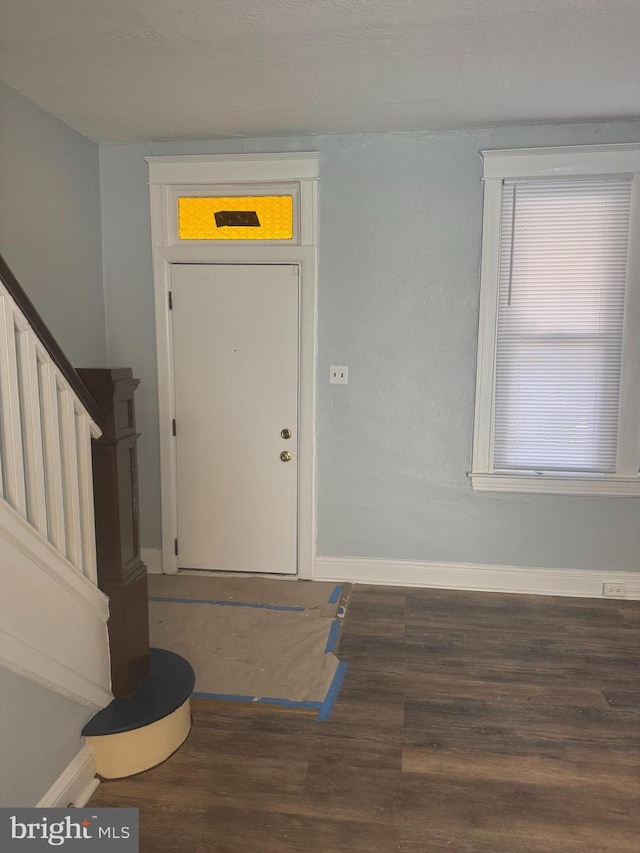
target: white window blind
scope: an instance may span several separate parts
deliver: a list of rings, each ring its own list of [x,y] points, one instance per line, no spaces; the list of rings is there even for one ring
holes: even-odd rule
[[[631,189],[631,176],[504,181],[502,205],[494,409],[493,464],[496,471],[612,473],[616,470],[618,418]]]

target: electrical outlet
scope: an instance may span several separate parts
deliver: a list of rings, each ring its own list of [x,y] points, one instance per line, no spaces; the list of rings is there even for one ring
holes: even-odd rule
[[[348,384],[348,366],[330,366],[330,384]]]
[[[606,581],[603,585],[603,596],[608,597],[625,597],[625,583],[607,583]]]

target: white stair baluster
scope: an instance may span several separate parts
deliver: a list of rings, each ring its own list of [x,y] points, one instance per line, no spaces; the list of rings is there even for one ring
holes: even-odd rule
[[[82,544],[80,524],[80,509],[77,447],[75,417],[75,404],[71,390],[65,389],[59,393],[60,434],[61,440],[64,501],[65,513],[66,556],[74,566],[82,571]]]
[[[58,400],[58,386],[54,364],[50,362],[40,365],[40,376],[46,480],[46,492],[49,532],[49,540],[62,555],[66,554],[65,535],[63,475],[62,474]]]
[[[78,468],[79,478],[80,520],[83,557],[83,570],[86,577],[95,584],[97,580],[96,552],[94,506],[91,443],[91,418],[83,411],[76,411]]]
[[[25,477],[27,489],[27,519],[43,536],[48,537],[45,480],[40,403],[40,395],[38,369],[38,360],[35,335],[27,329],[18,333],[18,378],[22,403]]]
[[[0,301],[0,406],[2,421],[2,457],[4,472],[4,499],[25,518],[27,514],[27,507],[19,393],[15,327],[13,305],[5,296]]]

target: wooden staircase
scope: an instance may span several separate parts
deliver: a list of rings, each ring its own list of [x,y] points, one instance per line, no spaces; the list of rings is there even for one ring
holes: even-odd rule
[[[99,711],[83,731],[95,747],[97,772],[103,775],[128,775],[162,761],[182,743],[190,728],[189,699],[194,684],[191,666],[177,655],[149,648],[146,568],[140,558],[137,462],[134,392],[138,384],[130,369],[95,368],[75,370],[5,262],[0,255],[0,555],[5,593],[0,600],[0,665]],[[125,733],[128,740],[125,765],[120,762],[118,741]]]

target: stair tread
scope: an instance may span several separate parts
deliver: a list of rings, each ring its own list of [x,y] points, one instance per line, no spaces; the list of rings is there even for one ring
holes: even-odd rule
[[[195,683],[195,675],[190,663],[186,659],[175,653],[164,649],[152,648],[150,652],[150,671],[148,676],[131,696],[123,699],[114,699],[108,706],[97,713],[85,726],[82,731],[83,736],[92,737],[123,733],[152,724],[174,712],[185,702],[192,693]]]

